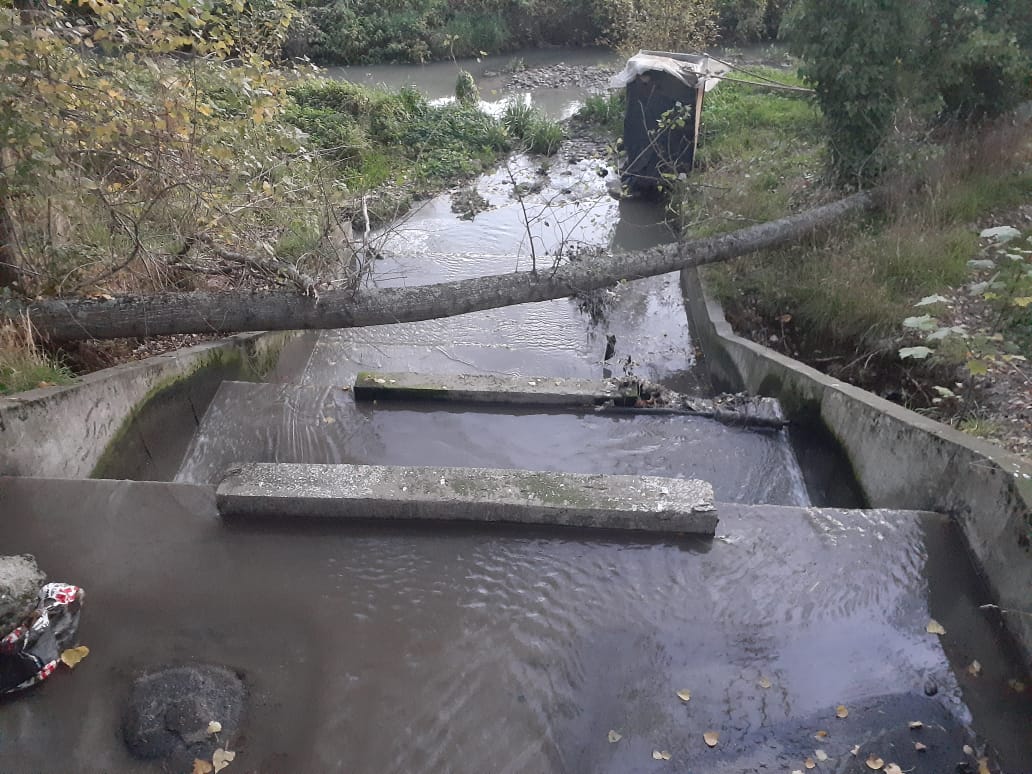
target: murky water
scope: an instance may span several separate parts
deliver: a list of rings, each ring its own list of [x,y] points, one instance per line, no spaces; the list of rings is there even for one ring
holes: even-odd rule
[[[0,750],[23,771],[152,771],[152,767],[130,760],[116,737],[122,697],[135,670],[172,661],[215,661],[242,670],[251,692],[246,731],[234,769],[269,772],[633,772],[654,770],[653,749],[670,751],[672,771],[736,772],[798,768],[816,746],[845,757],[869,724],[917,719],[953,726],[968,715],[962,699],[978,693],[984,706],[1007,692],[1003,679],[1015,670],[986,642],[977,654],[991,678],[958,686],[942,644],[966,649],[963,632],[979,626],[978,596],[956,595],[958,584],[971,587],[961,547],[939,517],[820,512],[803,509],[723,510],[717,540],[630,540],[593,534],[500,529],[243,525],[220,523],[208,488],[122,482],[38,482],[0,479],[6,518],[0,522],[0,540],[8,551],[34,551],[48,572],[82,584],[89,594],[79,639],[91,647],[90,658],[72,673],[61,673],[37,690],[0,704]],[[1032,720],[1027,700],[1010,697],[1009,716],[987,729],[1003,747],[1009,772],[1029,770],[1028,742],[1018,732]],[[941,640],[923,631],[929,615],[946,616],[929,601],[930,587],[948,594],[951,638]],[[953,749],[928,752],[928,761],[944,764],[964,757]],[[718,749],[707,750],[700,735],[709,728],[722,734]],[[840,702],[853,710],[847,722],[833,717]],[[921,696],[929,680],[939,688],[935,701]],[[674,695],[681,687],[692,690],[688,705]],[[812,737],[819,728],[832,731],[820,745]],[[611,728],[623,736],[617,744],[606,741]]]
[[[329,76],[369,86],[384,86],[390,88],[415,87],[433,101],[453,98],[460,68],[474,75],[481,96],[482,108],[491,113],[499,113],[511,100],[525,101],[554,119],[565,119],[574,114],[583,103],[587,93],[584,89],[544,87],[513,92],[503,92],[506,74],[517,63],[526,68],[547,67],[561,62],[573,66],[605,65],[618,70],[623,61],[609,49],[573,49],[553,48],[518,51],[510,54],[486,56],[475,60],[444,61],[420,65],[381,65],[326,68]]]

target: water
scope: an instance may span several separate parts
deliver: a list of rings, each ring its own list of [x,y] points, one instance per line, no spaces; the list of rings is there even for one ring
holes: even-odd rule
[[[503,55],[492,55],[473,60],[447,61],[416,65],[374,65],[326,68],[329,76],[373,87],[380,86],[392,89],[415,87],[432,101],[453,99],[460,68],[474,75],[481,97],[481,107],[491,114],[499,114],[508,103],[515,100],[527,102],[553,119],[563,119],[571,117],[583,103],[587,93],[584,89],[547,87],[503,92],[507,71],[519,61],[527,68],[548,67],[561,62],[573,66],[603,65],[616,69],[622,68],[623,60],[609,49],[571,49],[555,48],[526,50]]]
[[[122,698],[135,671],[171,661],[215,661],[242,671],[251,693],[246,729],[233,765],[241,771],[528,773],[653,771],[652,749],[669,750],[672,771],[732,772],[797,769],[817,745],[842,756],[864,734],[861,724],[919,719],[952,727],[968,716],[964,699],[978,695],[988,731],[1005,753],[1006,772],[1026,771],[1032,759],[1024,730],[1032,718],[1027,698],[1010,695],[1005,717],[991,713],[1016,669],[991,641],[965,641],[964,632],[980,626],[979,595],[957,590],[976,588],[956,537],[941,517],[796,509],[722,510],[717,539],[631,539],[587,533],[497,529],[221,524],[208,488],[181,485],[101,481],[62,482],[0,479],[0,496],[12,517],[0,521],[0,543],[13,552],[33,550],[51,575],[83,584],[88,596],[79,638],[92,653],[74,672],[61,672],[41,688],[0,705],[0,746],[19,770],[148,772],[158,768],[131,760],[116,737]],[[948,641],[958,659],[978,655],[987,679],[958,683],[942,645]],[[929,771],[950,771],[956,748],[928,752]],[[923,631],[930,614],[947,621],[952,637],[941,640]],[[718,750],[705,749],[700,736],[706,728],[721,731]],[[940,690],[934,702],[920,695],[930,679]],[[833,718],[839,703],[852,708],[849,722]],[[933,587],[950,598],[946,609],[929,594]],[[819,727],[832,730],[820,746],[812,738]],[[687,706],[674,695],[682,687],[693,693]],[[610,728],[624,736],[616,745],[606,741]]]

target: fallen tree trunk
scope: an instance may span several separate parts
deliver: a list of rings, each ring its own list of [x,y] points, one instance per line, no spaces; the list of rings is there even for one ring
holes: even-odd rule
[[[519,272],[413,287],[368,288],[357,291],[331,291],[315,297],[285,290],[216,293],[204,292],[170,293],[102,299],[52,299],[26,304],[15,301],[0,302],[0,312],[11,317],[27,311],[37,332],[53,341],[147,336],[180,333],[225,333],[246,331],[345,328],[418,321],[463,314],[486,309],[560,298],[630,280],[672,272],[691,265],[702,265],[793,242],[848,215],[873,207],[875,200],[871,193],[860,193],[799,214],[710,238],[599,258],[575,260],[547,272]]]

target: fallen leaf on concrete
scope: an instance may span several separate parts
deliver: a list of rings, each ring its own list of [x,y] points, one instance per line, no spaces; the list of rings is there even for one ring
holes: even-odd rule
[[[36,384],[37,388],[45,388],[53,386],[56,386],[56,383],[48,381],[41,381]]]
[[[865,765],[872,770],[881,770],[884,765],[884,760],[876,756],[872,752],[865,761]]]
[[[988,759],[984,757],[979,759],[978,763],[979,765],[978,774],[991,774],[989,766]]]
[[[761,677],[758,683],[759,687],[764,689],[768,689],[772,687],[772,683],[769,678],[765,677]]]
[[[213,766],[213,770],[216,774],[220,771],[228,766],[230,762],[234,760],[236,753],[231,751],[218,748],[214,751],[212,760]]]
[[[609,743],[616,743],[622,738],[621,734],[614,730],[610,730],[608,733],[608,739]]]
[[[208,761],[200,759],[194,759],[193,766],[191,774],[212,774],[213,770],[212,766]]]
[[[858,756],[860,749],[860,745],[858,744],[851,749],[851,755],[856,756]]]
[[[337,421],[336,420],[333,416],[328,416],[323,418],[324,423],[329,424],[333,424]]]
[[[1008,682],[1008,686],[1014,691],[1020,693],[1024,692],[1026,688],[1025,684],[1021,680],[1015,679],[1009,679]]]
[[[923,722],[918,720],[919,721],[912,721],[908,723],[908,728],[912,730],[918,730],[923,728]]]
[[[69,668],[73,668],[85,658],[90,652],[88,646],[81,645],[76,647],[67,649],[62,652],[59,659]]]
[[[923,752],[927,750],[927,746],[920,742],[915,742],[914,747],[917,752]]]
[[[804,765],[805,769],[813,769],[817,766],[815,760],[811,757],[807,757],[804,761]]]
[[[819,749],[815,751],[815,756],[818,761],[822,762],[827,761],[829,757],[827,753],[823,749]]]
[[[712,748],[716,746],[719,740],[719,733],[716,731],[708,731],[703,734],[706,745]]]
[[[926,631],[931,634],[941,635],[945,635],[946,631],[940,623],[934,619],[930,619],[926,627]]]
[[[836,706],[836,711],[835,713],[837,718],[842,719],[848,717],[849,713],[848,708],[843,705]]]
[[[691,697],[690,691],[687,689],[682,689],[677,691],[676,695],[684,702],[688,702]]]
[[[973,677],[978,677],[982,672],[982,666],[978,660],[973,660],[967,668],[967,672]]]
[[[819,730],[813,737],[818,740],[822,740],[826,739],[829,735],[828,731],[824,730]]]
[[[966,744],[962,746],[962,750],[965,754],[969,756],[974,756],[974,750],[970,745]]]
[[[652,755],[653,760],[662,760],[667,761],[671,759],[671,754],[667,751],[653,750]]]
[[[896,763],[891,763],[886,766],[884,770],[885,774],[903,774],[902,770]]]
[[[222,726],[220,722],[216,721],[210,721],[207,727],[207,732],[210,734],[216,734],[222,731]]]

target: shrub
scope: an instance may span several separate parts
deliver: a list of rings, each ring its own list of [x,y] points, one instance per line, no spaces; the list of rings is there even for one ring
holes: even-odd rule
[[[524,139],[525,145],[530,152],[545,155],[552,155],[557,152],[562,142],[565,138],[564,128],[557,122],[541,117],[532,122]]]
[[[456,81],[455,94],[457,102],[464,106],[475,106],[479,100],[479,92],[475,80],[471,74],[464,70],[460,70],[459,74]]]

